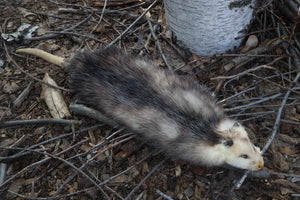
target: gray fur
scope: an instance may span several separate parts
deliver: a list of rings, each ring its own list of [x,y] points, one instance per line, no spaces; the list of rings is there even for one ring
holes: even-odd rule
[[[126,54],[116,48],[110,48],[105,50],[87,51],[79,53],[70,61],[69,68],[72,83],[72,87],[77,96],[83,103],[100,111],[128,129],[134,132],[141,138],[161,149],[170,156],[184,160],[191,161],[189,155],[189,146],[204,143],[212,145],[220,143],[222,139],[220,135],[216,133],[215,128],[225,117],[221,107],[216,105],[215,100],[211,92],[204,87],[194,82],[187,77],[179,76],[172,72],[160,68],[151,63],[135,57]]]

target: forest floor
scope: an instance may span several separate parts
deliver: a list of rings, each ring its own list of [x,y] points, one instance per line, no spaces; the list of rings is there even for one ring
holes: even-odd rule
[[[299,51],[299,16],[295,13],[292,17],[272,1],[256,9],[253,22],[248,35],[241,37],[245,40],[242,46],[227,54],[204,57],[196,56],[177,46],[165,23],[165,15],[162,1],[157,1],[151,8],[152,1],[129,0],[125,1],[109,1],[103,13],[103,2],[94,0],[42,1],[29,0],[25,1],[14,0],[12,1],[0,1],[0,24],[1,28],[0,51],[0,200],[9,199],[244,199],[295,199],[300,197],[300,91],[299,72],[300,68]],[[241,170],[218,167],[208,168],[170,159],[125,131],[115,129],[94,119],[71,112],[64,120],[54,120],[46,103],[43,92],[46,86],[42,81],[46,73],[56,82],[67,105],[77,100],[70,91],[69,76],[66,69],[45,61],[37,57],[15,52],[20,48],[37,48],[68,59],[81,49],[93,49],[102,48],[113,43],[125,51],[152,61],[160,67],[167,68],[163,55],[171,69],[212,89],[223,104],[228,115],[241,121],[245,126],[253,143],[266,151],[264,155],[265,167],[261,172],[251,173]],[[254,51],[242,55],[240,51],[249,35],[255,35],[258,39],[258,45]],[[26,29],[29,34],[17,29],[29,25]],[[231,63],[232,69],[223,68]],[[147,10],[148,14],[137,20]],[[150,23],[154,29],[149,29]]]

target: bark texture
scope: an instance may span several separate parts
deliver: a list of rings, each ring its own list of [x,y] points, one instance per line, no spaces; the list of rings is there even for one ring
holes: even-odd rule
[[[177,38],[179,45],[186,47],[193,53],[204,56],[211,55],[217,53],[222,53],[240,45],[241,40],[233,39],[243,34],[251,20],[253,11],[252,7],[255,1],[256,0],[243,0],[239,1],[221,0],[164,0],[167,23],[169,27],[173,32]]]

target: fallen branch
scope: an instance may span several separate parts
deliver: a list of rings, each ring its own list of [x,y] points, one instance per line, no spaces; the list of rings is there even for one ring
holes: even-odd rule
[[[40,119],[24,120],[8,121],[4,122],[0,122],[0,128],[4,128],[16,126],[20,126],[36,124],[61,124],[76,125],[80,125],[81,123],[81,121],[75,120],[57,119],[50,118],[46,119]]]

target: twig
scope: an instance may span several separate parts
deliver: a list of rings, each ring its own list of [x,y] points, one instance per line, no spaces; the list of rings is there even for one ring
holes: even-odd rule
[[[131,191],[125,199],[126,200],[130,199],[134,192],[137,191],[140,186],[154,173],[165,161],[166,160],[163,160],[155,166],[147,175],[135,188]]]
[[[34,82],[30,82],[20,95],[19,95],[15,101],[14,101],[11,109],[15,109],[18,108],[28,95],[32,87],[33,83]],[[1,125],[1,121],[0,123]]]
[[[281,173],[277,172],[269,171],[269,174],[273,175],[282,176],[288,177],[299,178],[300,180],[300,175],[294,174]]]
[[[91,162],[96,158],[109,149],[133,138],[135,136],[131,136],[129,137],[124,139],[114,144],[110,145],[101,151],[99,152],[86,162],[79,168],[77,168],[81,170],[83,169],[91,163],[89,162]],[[81,172],[79,171],[75,171],[74,173],[70,175],[68,179],[62,184],[61,185],[59,189],[57,191],[52,197],[54,197],[59,194],[59,193],[63,188],[66,184],[67,184],[79,173]],[[101,188],[100,186],[102,186],[101,183],[101,181],[96,178],[94,178],[100,182],[97,186]]]
[[[8,127],[24,125],[37,124],[64,124],[73,125],[77,125],[81,124],[81,121],[75,120],[58,119],[54,119],[48,118],[50,119],[41,119],[23,120],[10,121],[4,122],[0,122],[0,128],[4,128]]]
[[[3,162],[1,162],[0,165],[0,185],[3,183],[6,177],[7,168],[7,164]]]
[[[48,35],[37,37],[33,37],[25,39],[23,40],[34,41],[47,39],[51,39],[56,37],[60,35],[58,34],[51,34],[53,35]],[[67,32],[73,30],[77,27],[81,25],[91,18],[92,14],[89,15],[89,16],[84,19],[80,22],[69,28],[64,29],[63,32]]]
[[[166,41],[177,53],[179,56],[184,62],[189,64],[188,62],[189,60],[184,56],[186,55],[183,55],[180,49],[173,43],[166,37],[164,35],[160,34],[160,37]],[[179,69],[174,70],[176,71]]]
[[[107,1],[109,0],[104,0],[104,4],[102,9],[100,18],[97,24],[92,30],[90,33],[94,32],[98,27],[101,22],[104,15],[105,10],[107,5]]]
[[[66,134],[55,137],[45,141],[43,141],[39,143],[33,145],[27,148],[28,149],[33,149],[41,145],[43,145],[54,141],[63,138],[71,136],[76,136],[80,133],[96,128],[103,126],[105,124],[99,124],[101,125],[97,125],[90,127],[74,132],[73,132]],[[18,158],[27,154],[31,152],[25,151],[23,151],[21,152],[11,156],[1,157],[0,156],[0,160],[9,160]]]
[[[145,9],[143,13],[129,26],[128,27],[128,28],[123,31],[118,37],[105,47],[106,48],[107,48],[113,45],[128,32],[142,17],[155,5],[158,0],[156,0],[146,9]]]
[[[249,87],[249,88],[242,90],[242,91],[235,94],[231,96],[221,100],[217,102],[218,104],[223,103],[238,96],[243,94],[256,88],[254,87]]]
[[[263,98],[259,100],[245,105],[233,107],[231,108],[225,109],[223,109],[227,112],[235,110],[239,110],[247,108],[250,108],[252,106],[266,101],[277,98],[277,97],[281,96],[281,93],[276,93],[278,94],[272,95],[273,96]]]
[[[157,188],[156,193],[157,193],[164,198],[168,200],[173,200],[171,197],[165,194],[159,190]]]
[[[156,35],[155,34],[152,24],[150,20],[147,20],[151,33],[152,36],[155,42],[158,49],[163,60],[165,64],[168,68],[170,70],[172,70],[171,66],[169,65],[167,60],[164,54],[160,43]]]
[[[285,95],[283,100],[282,101],[280,108],[278,110],[277,117],[275,123],[273,127],[273,130],[271,135],[269,139],[264,147],[261,152],[262,156],[265,153],[273,141],[276,135],[277,131],[279,127],[281,115],[287,100],[289,95],[290,95],[291,91],[292,90],[288,90]],[[231,188],[230,192],[232,192],[234,188],[240,188],[242,185],[244,181],[247,177],[249,173],[249,171],[246,171],[240,180],[236,182],[232,188]],[[295,83],[297,82],[300,77],[300,72],[299,72],[293,81]]]
[[[211,78],[211,80],[222,79],[232,79],[237,77],[242,76],[246,74],[260,69],[263,68],[269,69],[276,70],[275,68],[267,65],[261,65],[254,68],[251,68],[242,72],[241,73],[229,76],[220,76]]]
[[[84,35],[77,33],[65,31],[49,31],[46,33],[54,33],[58,35],[62,34],[63,35],[73,35],[79,37],[81,37],[97,41],[97,42],[105,44],[109,44],[107,42],[100,40],[90,36]]]
[[[281,115],[288,98],[291,92],[291,90],[288,90],[285,95],[280,107],[278,110],[277,118],[276,119],[273,129],[273,131],[268,141],[262,150],[262,156],[265,153],[273,141],[276,135],[277,131],[279,127]],[[293,82],[297,82],[300,77],[300,71],[295,78]]]
[[[41,165],[51,159],[50,157],[48,157],[44,158],[44,159],[27,166],[21,170],[10,177],[4,182],[0,184],[0,188],[4,187],[7,184],[18,176],[24,172],[25,172],[30,169],[35,168],[37,166]],[[32,150],[29,148],[18,148],[19,150],[35,152],[40,153],[42,152],[38,152],[34,150]],[[57,157],[58,156],[65,153],[70,150],[71,150],[71,148],[67,148],[69,149],[66,149],[58,153],[57,152]],[[0,158],[0,160],[3,160],[3,158]]]

